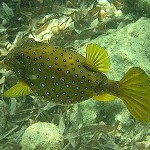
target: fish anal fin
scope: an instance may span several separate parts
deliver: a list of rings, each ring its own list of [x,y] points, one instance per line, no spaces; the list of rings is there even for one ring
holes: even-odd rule
[[[115,100],[116,96],[114,96],[106,93],[101,95],[95,96],[93,98],[94,100],[103,101],[111,101]]]
[[[21,96],[29,95],[29,94],[33,93],[33,92],[29,86],[29,85],[22,81],[19,82],[15,85],[5,92],[4,93],[4,97],[9,97],[13,98]]]
[[[110,67],[110,62],[109,57],[105,49],[100,46],[96,44],[90,43],[92,44],[87,45],[86,54],[86,62],[85,62],[87,66],[93,70],[98,70],[102,72],[108,72],[108,71]]]

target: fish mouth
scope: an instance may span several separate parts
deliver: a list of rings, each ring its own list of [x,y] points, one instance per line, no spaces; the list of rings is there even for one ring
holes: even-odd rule
[[[17,63],[18,65],[18,63],[21,59],[19,55],[18,57],[18,53],[13,52],[9,52],[11,53],[8,53],[4,59],[4,64],[10,66],[16,66]]]

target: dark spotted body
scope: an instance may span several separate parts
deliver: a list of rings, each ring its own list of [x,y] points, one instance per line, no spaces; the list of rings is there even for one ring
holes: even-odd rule
[[[26,43],[22,45],[19,49],[16,50],[15,54],[12,55],[12,62],[16,62],[13,65],[17,64],[17,67],[13,67],[18,77],[27,82],[34,93],[38,96],[44,99],[58,103],[75,103],[83,101],[92,97],[97,96],[96,89],[98,85],[103,84],[105,76],[99,71],[93,71],[85,65],[86,58],[79,54],[73,51],[50,45],[31,40]],[[10,64],[10,59],[9,62]]]

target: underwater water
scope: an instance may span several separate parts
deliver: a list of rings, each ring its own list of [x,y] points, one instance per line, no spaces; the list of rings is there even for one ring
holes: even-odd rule
[[[150,43],[149,39],[150,35],[150,0],[136,0],[133,2],[129,0],[31,0],[0,0],[0,7],[0,99],[0,150],[104,150],[149,150],[150,148],[150,89]],[[52,66],[53,70],[49,71],[44,66]]]

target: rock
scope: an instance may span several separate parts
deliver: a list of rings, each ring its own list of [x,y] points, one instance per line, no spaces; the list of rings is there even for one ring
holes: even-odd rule
[[[30,126],[26,129],[24,134],[23,135],[21,143],[22,147],[22,150],[62,150],[63,146],[63,137],[60,132],[57,126],[51,123],[42,122],[38,122]]]

